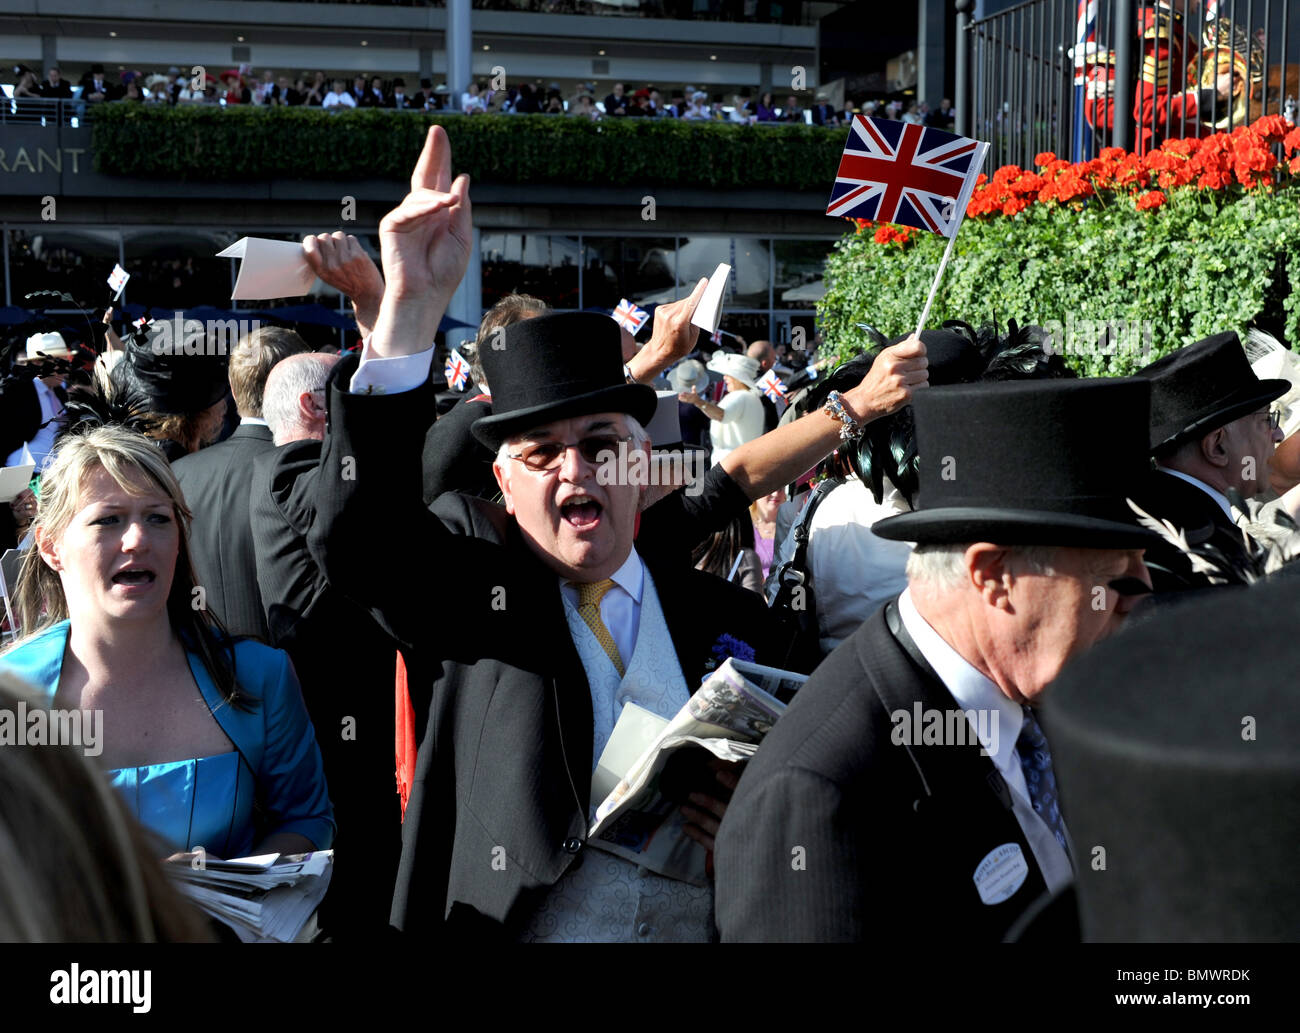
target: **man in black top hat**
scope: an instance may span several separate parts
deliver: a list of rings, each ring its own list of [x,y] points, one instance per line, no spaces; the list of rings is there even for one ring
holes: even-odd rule
[[[716,838],[717,918],[723,940],[999,941],[1022,911],[1045,892],[1062,889],[1072,877],[1064,824],[1055,800],[1050,753],[1032,710],[1066,662],[1123,623],[1133,594],[1147,590],[1141,552],[1150,538],[1125,505],[1125,494],[1144,473],[1149,385],[1133,379],[964,385],[932,388],[912,402],[921,453],[919,509],[872,525],[881,537],[918,542],[908,566],[908,590],[879,610],[822,663],[764,742],[741,781]]]
[[[459,938],[695,940],[712,935],[711,888],[675,883],[586,848],[594,765],[626,700],[669,715],[684,703],[728,637],[750,645],[760,663],[778,637],[767,609],[753,595],[681,563],[643,554],[634,544],[643,485],[611,468],[607,456],[648,450],[643,426],[657,407],[653,389],[626,382],[618,326],[606,316],[588,313],[542,315],[516,323],[480,355],[493,391],[492,414],[476,420],[472,433],[493,452],[504,509],[452,493],[441,495],[431,513],[421,500],[421,446],[433,410],[427,345],[465,267],[472,236],[466,178],[452,182],[445,131],[432,126],[407,199],[380,224],[386,291],[364,366],[345,358],[332,376],[310,546],[330,584],[368,606],[418,667],[435,671],[432,687],[412,684],[420,744],[391,921],[406,931]],[[684,812],[708,847],[735,778],[702,779]],[[664,501],[640,514],[641,538],[680,512]],[[839,420],[815,413],[794,435],[836,436]],[[376,576],[386,549],[364,544],[392,542],[402,576]]]
[[[1149,549],[1146,558],[1156,593],[1209,587],[1213,584],[1246,583],[1245,570],[1250,566],[1248,538],[1234,522],[1228,493],[1235,490],[1245,500],[1269,490],[1269,460],[1282,435],[1268,405],[1291,389],[1288,380],[1260,380],[1252,369],[1236,333],[1228,332],[1188,345],[1147,366],[1139,375],[1151,381],[1151,449],[1158,466],[1133,499],[1144,511],[1181,531],[1192,550],[1213,561],[1212,575],[1177,545],[1164,539]]]
[[[1201,943],[1296,941],[1300,925],[1300,887],[1295,876],[1296,843],[1300,842],[1300,814],[1295,790],[1300,778],[1300,709],[1294,704],[1294,673],[1300,663],[1294,616],[1300,611],[1300,586],[1291,580],[1207,594],[1193,604],[1160,612],[1073,664],[1053,686],[1045,709],[1073,838],[1105,863],[1077,866],[1078,920],[1084,941],[1196,942]],[[1196,648],[1199,643],[1242,643],[1249,648]]]

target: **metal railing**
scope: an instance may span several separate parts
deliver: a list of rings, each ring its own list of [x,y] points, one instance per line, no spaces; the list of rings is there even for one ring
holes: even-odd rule
[[[1300,8],[1294,0],[1173,0],[1143,4],[1135,0],[1032,0],[969,24],[959,17],[957,110],[959,130],[992,143],[988,169],[1005,164],[1032,165],[1035,155],[1046,150],[1076,162],[1090,158],[1106,145],[1144,152],[1169,139],[1203,136],[1249,124],[1267,114],[1280,114],[1294,122],[1300,98]]]

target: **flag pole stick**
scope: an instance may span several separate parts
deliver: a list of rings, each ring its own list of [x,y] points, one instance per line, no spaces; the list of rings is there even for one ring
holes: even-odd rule
[[[934,279],[926,302],[920,316],[916,330],[918,337],[924,328],[944,272],[951,255],[957,234],[954,229],[954,233],[950,236]]]

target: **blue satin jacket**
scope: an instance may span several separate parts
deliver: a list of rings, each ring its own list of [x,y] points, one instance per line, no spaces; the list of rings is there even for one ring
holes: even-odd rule
[[[241,690],[253,701],[251,710],[238,710],[224,702],[197,653],[187,652],[191,672],[215,720],[235,746],[235,752],[110,771],[109,776],[139,820],[176,850],[203,848],[216,858],[247,856],[262,838],[275,832],[301,833],[319,849],[330,848],[336,831],[319,749],[290,660],[285,652],[245,639],[234,645],[236,676]],[[0,658],[0,667],[27,682],[52,705],[58,687],[70,626],[63,620]]]

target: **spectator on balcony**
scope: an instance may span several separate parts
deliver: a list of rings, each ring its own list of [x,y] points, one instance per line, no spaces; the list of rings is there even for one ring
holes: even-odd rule
[[[764,92],[760,96],[755,113],[757,122],[774,122],[778,120],[776,109],[774,105],[774,100],[772,92]]]
[[[431,78],[423,77],[420,81],[420,89],[413,99],[414,106],[425,111],[438,111],[443,109],[443,98],[434,91]]]
[[[366,92],[360,106],[365,107],[381,108],[387,106],[387,99],[383,86],[383,79],[379,76],[374,76],[371,80],[370,87]]]
[[[572,106],[569,113],[579,118],[594,121],[601,117],[601,113],[595,105],[593,98],[587,94],[582,94]]]
[[[543,113],[548,114],[565,114],[564,103],[561,97],[557,95],[552,95],[548,98],[546,107]]]
[[[359,107],[364,106],[364,101],[366,94],[366,77],[363,75],[357,75],[349,91],[354,101],[354,106]]]
[[[394,110],[412,110],[417,106],[406,93],[404,78],[394,78],[392,93],[384,106]]]
[[[181,84],[176,103],[195,104],[203,103],[206,99],[205,85],[213,83],[212,76],[205,76],[199,81],[197,76],[193,79],[187,79]]]
[[[221,80],[224,91],[223,99],[227,105],[252,104],[252,93],[239,72],[234,70],[227,70],[221,74]]]
[[[682,117],[686,120],[697,121],[709,121],[712,116],[708,104],[707,94],[701,91],[697,91],[692,95],[690,106]]]
[[[124,102],[141,102],[143,99],[140,89],[135,79],[133,78],[126,83],[124,95],[119,99]]]
[[[102,64],[92,64],[91,70],[84,75],[81,82],[82,88],[81,100],[91,103],[96,103],[114,100],[121,98],[125,92],[121,86],[109,83],[105,78]]]
[[[606,116],[619,117],[625,116],[628,112],[628,100],[625,96],[625,88],[623,83],[617,81],[613,85],[611,94],[604,99],[604,112]]]
[[[272,70],[267,69],[262,72],[261,80],[252,90],[253,102],[260,105],[268,105],[273,103],[275,89],[274,74]]]
[[[926,120],[926,125],[943,130],[951,130],[955,125],[955,112],[952,105],[952,101],[948,98],[943,98],[938,109],[930,113]]]
[[[684,117],[687,107],[684,94],[680,92],[673,92],[670,104],[665,107],[664,113],[667,117],[678,118]]]
[[[782,121],[791,122],[797,122],[801,123],[805,121],[803,109],[799,105],[797,97],[793,95],[787,96],[787,102],[782,115]]]
[[[902,117],[901,121],[908,124],[922,125],[924,122],[920,114],[917,104],[913,102],[909,104],[905,112]]]
[[[18,80],[14,87],[13,94],[14,99],[22,99],[27,98],[38,99],[42,96],[34,72],[24,66],[18,66],[14,69],[18,74]]]
[[[292,87],[288,76],[280,75],[278,79],[271,96],[269,103],[275,106],[298,106],[303,103],[305,92],[301,78]]]
[[[485,113],[487,109],[487,102],[483,94],[482,87],[476,82],[471,82],[466,92],[461,95],[461,109],[464,114],[469,115],[477,113]]]
[[[170,66],[166,75],[167,89],[169,101],[173,105],[177,103],[184,82],[182,81],[180,69],[176,66]]]
[[[322,102],[322,109],[353,108],[357,107],[357,102],[352,93],[345,88],[344,80],[336,79],[333,84],[333,89],[326,94]]]
[[[649,96],[648,90],[640,89],[635,91],[625,108],[626,115],[630,117],[645,117],[651,114],[647,107]]]
[[[318,70],[315,74],[310,85],[305,88],[303,103],[308,106],[323,106],[324,99],[329,90],[324,73]],[[341,80],[336,84],[341,86]],[[307,75],[304,73],[304,81]]]
[[[541,112],[541,105],[535,89],[529,83],[524,83],[519,86],[513,102],[513,112],[521,114],[534,114]]]
[[[815,104],[812,109],[813,124],[820,126],[837,126],[841,124],[841,120],[834,106],[827,102],[823,101]]]
[[[40,96],[49,99],[71,99],[72,93],[70,84],[61,79],[60,70],[56,67],[51,67],[48,71],[46,80],[38,88]]]
[[[730,121],[737,124],[751,124],[757,120],[756,112],[751,97],[748,93],[741,93],[733,96],[733,106],[730,115]]]
[[[170,104],[169,85],[165,76],[161,75],[153,75],[146,82],[147,92],[144,99],[148,104]]]

